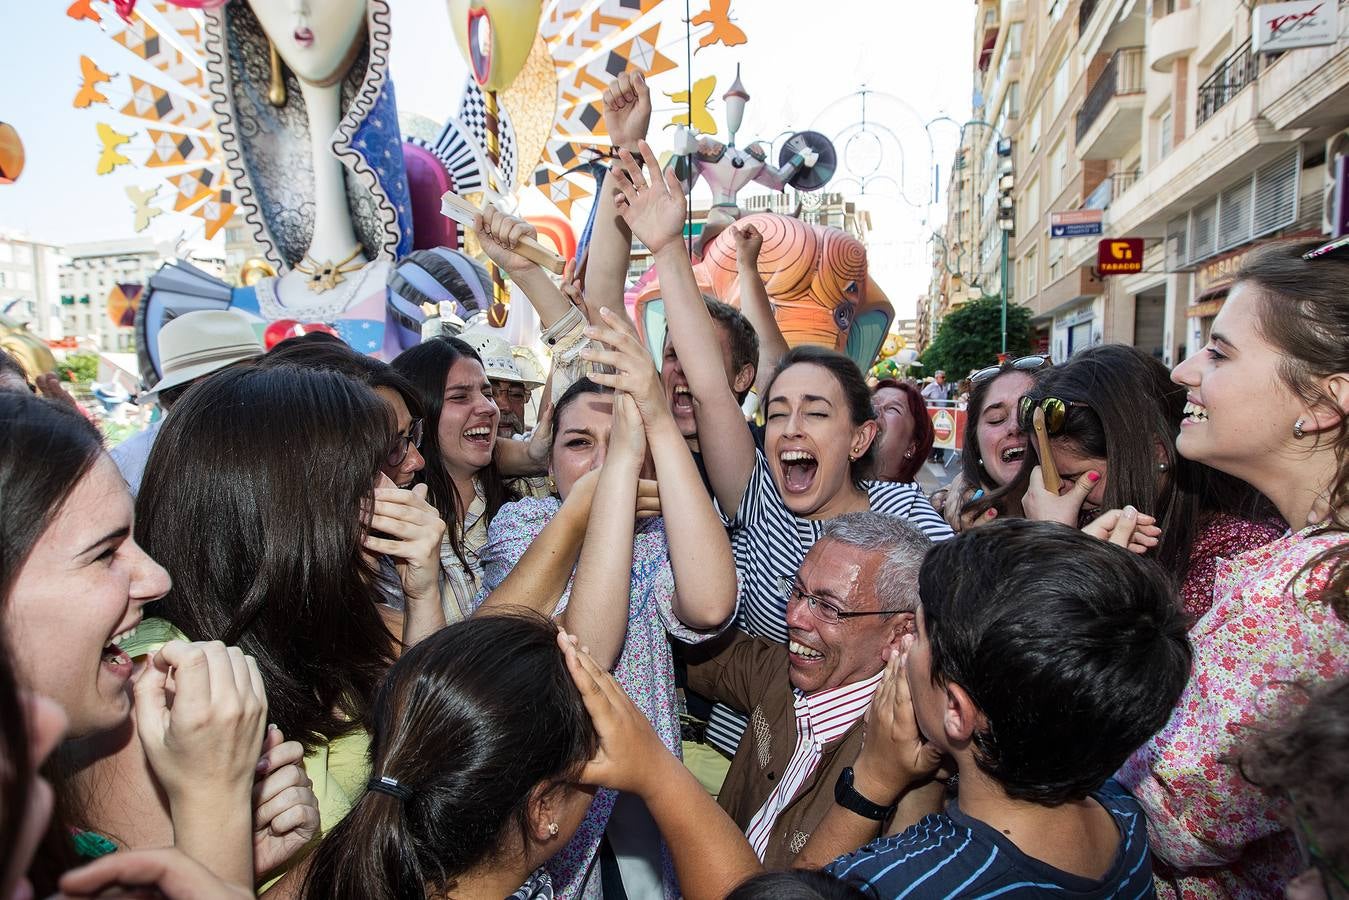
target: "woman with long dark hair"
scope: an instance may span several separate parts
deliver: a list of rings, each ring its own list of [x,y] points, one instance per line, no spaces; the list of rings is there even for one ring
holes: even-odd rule
[[[1021,494],[1026,517],[1077,526],[1105,511],[1132,507],[1141,515],[1151,517],[1160,533],[1150,553],[1175,580],[1187,611],[1197,620],[1211,605],[1216,563],[1274,540],[1283,530],[1271,511],[1262,516],[1260,497],[1245,484],[1210,467],[1179,455],[1174,447],[1185,405],[1185,390],[1172,383],[1167,369],[1156,359],[1131,346],[1112,344],[1082,350],[1065,363],[1043,371],[1017,405],[1021,428],[1031,434],[1033,411],[1038,407],[1044,411],[1053,463],[1065,482],[1059,495],[1047,493],[1035,466],[1040,456],[1033,440],[1020,474],[998,496]]]
[[[921,395],[916,387],[908,382],[883,378],[872,390],[872,400],[880,430],[876,442],[876,480],[906,483],[914,481],[930,453],[934,439],[934,430]]]
[[[1278,896],[1303,867],[1286,801],[1248,783],[1234,763],[1245,728],[1296,699],[1297,685],[1312,690],[1349,674],[1349,439],[1349,251],[1300,242],[1284,242],[1257,249],[1238,273],[1205,347],[1176,368],[1171,376],[1183,392],[1183,420],[1175,446],[1180,456],[1241,480],[1271,500],[1291,529],[1274,542],[1219,562],[1211,608],[1192,630],[1194,674],[1169,724],[1127,762],[1119,774],[1146,811],[1159,895]],[[1324,773],[1309,765],[1304,778],[1312,791]]]
[[[391,364],[418,392],[424,411],[423,454],[426,464],[417,478],[429,488],[427,497],[447,526],[440,548],[441,565],[451,589],[443,601],[446,622],[454,622],[469,614],[482,582],[482,565],[478,556],[487,540],[488,526],[503,505],[519,497],[500,473],[494,456],[500,412],[495,402],[493,389],[476,351],[461,339],[438,336],[400,354]]]
[[[377,488],[394,435],[388,405],[370,388],[336,372],[280,365],[223,371],[189,391],[166,420],[148,463],[146,485],[138,499],[138,536],[172,574],[175,584],[136,633],[138,651],[174,637],[235,642],[256,658],[268,695],[271,722],[303,746],[305,770],[314,787],[325,831],[337,822],[366,782],[368,737],[363,726],[376,687],[393,660],[399,644],[377,607],[383,599],[372,554],[402,555],[401,505]],[[432,590],[405,611],[401,644],[409,646],[444,624],[431,575]],[[191,523],[191,540],[184,540],[184,523]]]
[[[590,805],[594,791],[577,785],[580,773],[597,747],[587,710],[567,670],[554,625],[537,615],[478,616],[439,632],[405,653],[389,672],[371,708],[371,778],[349,815],[326,836],[310,860],[303,896],[316,900],[348,897],[375,900],[451,896],[468,900],[552,897],[551,883],[541,866],[568,842]]]
[[[125,847],[176,845],[229,880],[252,888],[259,863],[270,870],[286,860],[296,848],[255,833],[251,789],[259,791],[259,814],[269,830],[283,810],[262,813],[261,806],[298,781],[297,771],[280,757],[298,745],[281,745],[278,732],[264,744],[266,705],[255,663],[234,646],[173,643],[163,648],[135,678],[127,647],[144,607],[171,587],[166,572],[132,539],[133,505],[125,484],[88,421],[67,407],[19,393],[0,392],[0,494],[7,514],[0,520],[0,610],[19,684],[60,704],[68,720],[67,736],[58,765],[50,766],[60,812],[32,873],[38,891],[54,891],[56,878],[79,858]],[[176,683],[171,706],[164,690],[171,673]],[[276,830],[304,833],[303,811],[299,822]],[[266,770],[254,785],[260,754]],[[203,678],[223,679],[214,691]],[[183,731],[189,718],[196,719],[192,733]],[[153,812],[138,816],[137,803]]]

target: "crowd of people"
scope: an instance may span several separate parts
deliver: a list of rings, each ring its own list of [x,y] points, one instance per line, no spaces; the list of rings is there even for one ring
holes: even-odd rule
[[[686,193],[645,142],[652,104],[642,77],[622,74],[604,92],[605,123],[617,149],[597,213],[583,276],[560,285],[515,250],[531,227],[492,207],[476,223],[482,246],[536,309],[546,334],[583,322],[580,362],[532,383],[511,366],[509,349],[466,336],[435,335],[386,364],[321,333],[286,340],[264,353],[247,322],[227,310],[185,313],[162,329],[165,378],[149,391],[168,412],[154,432],[108,455],[95,428],[58,390],[39,397],[12,365],[0,389],[0,896],[99,896],[112,889],[176,898],[790,898],[1010,896],[1349,897],[1349,250],[1279,242],[1253,253],[1234,281],[1207,346],[1172,370],[1130,346],[1094,346],[1067,359],[1015,358],[970,374],[965,449],[956,478],[931,497],[915,482],[934,443],[923,390],[904,380],[869,383],[848,356],[817,346],[786,347],[751,264],[743,313],[699,293],[685,243]],[[651,353],[622,303],[633,239],[652,252],[668,325],[659,354]],[[754,229],[734,226],[741,251],[756,252]]]

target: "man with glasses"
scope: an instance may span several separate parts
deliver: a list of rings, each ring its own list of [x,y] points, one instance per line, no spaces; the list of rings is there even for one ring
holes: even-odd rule
[[[493,391],[493,397],[501,412],[498,427],[498,437],[509,439],[526,433],[526,407],[532,390],[542,385],[526,378],[514,358],[511,347],[502,337],[484,332],[468,330],[459,337],[474,348],[480,357]]]
[[[931,541],[920,531],[900,520],[866,511],[832,519],[809,551],[795,578],[782,580],[787,603],[788,644],[735,632],[729,641],[719,640],[687,652],[689,687],[751,716],[717,801],[743,829],[763,863],[770,868],[788,867],[835,800],[876,821],[877,834],[889,810],[872,804],[852,787],[850,768],[862,746],[864,717],[892,652],[900,649],[904,635],[914,633],[918,572]]]

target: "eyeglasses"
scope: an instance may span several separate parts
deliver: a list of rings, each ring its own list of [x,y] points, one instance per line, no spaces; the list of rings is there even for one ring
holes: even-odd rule
[[[523,386],[516,384],[495,386],[494,385],[493,392],[494,399],[499,401],[504,398],[516,402],[523,402],[528,398],[528,393]]]
[[[1033,372],[1052,366],[1052,361],[1050,357],[1042,355],[1032,355],[1019,358],[1008,363],[999,364],[987,367],[976,372],[970,376],[970,381],[973,385],[1003,372],[1013,370],[1027,372]]]
[[[842,610],[828,600],[806,593],[798,586],[793,578],[783,576],[778,579],[779,587],[788,604],[803,600],[807,603],[809,611],[820,621],[826,624],[836,624],[844,620],[860,617],[880,615],[885,616],[894,615],[896,611],[875,611],[853,612]]]
[[[1330,254],[1342,249],[1349,247],[1349,235],[1345,235],[1313,249],[1303,254],[1302,258],[1305,260],[1314,260]]]
[[[1071,407],[1089,408],[1088,404],[1075,401],[1066,401],[1052,397],[1046,398],[1037,404],[1030,396],[1022,396],[1018,402],[1019,420],[1023,431],[1030,433],[1033,429],[1033,411],[1037,405],[1044,411],[1046,431],[1051,435],[1057,435],[1061,433],[1065,424],[1067,409]]]
[[[423,437],[423,420],[419,418],[412,421],[408,428],[407,432],[396,436],[387,454],[386,463],[388,467],[396,467],[403,463],[412,447],[419,448]]]

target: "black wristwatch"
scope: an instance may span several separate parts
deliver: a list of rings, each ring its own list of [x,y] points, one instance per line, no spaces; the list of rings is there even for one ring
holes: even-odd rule
[[[854,771],[852,767],[845,767],[840,774],[835,786],[835,800],[837,804],[862,817],[877,821],[884,821],[893,813],[898,804],[883,806],[872,802],[857,791],[854,786]]]

